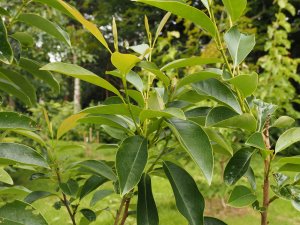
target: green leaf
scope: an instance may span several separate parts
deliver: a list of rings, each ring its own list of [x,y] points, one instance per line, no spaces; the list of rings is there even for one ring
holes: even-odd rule
[[[55,63],[50,63],[40,68],[41,70],[52,71],[59,73],[76,78],[77,78],[90,83],[108,90],[114,93],[120,97],[122,100],[122,97],[120,93],[114,86],[104,79],[89,71],[77,65],[58,62],[53,62]]]
[[[46,146],[46,144],[42,138],[37,134],[31,131],[19,129],[17,130],[13,129],[15,130],[12,130],[10,131],[20,135],[24,136],[31,139],[40,144],[43,146]]]
[[[141,179],[138,185],[138,192],[137,213],[137,225],[157,225],[159,224],[159,220],[157,208],[154,199],[152,192],[151,181],[150,175],[144,174]]]
[[[227,224],[220,220],[212,217],[204,217],[204,225],[227,225]]]
[[[247,171],[250,165],[251,157],[256,152],[250,149],[241,149],[235,153],[226,166],[224,173],[224,180],[227,185],[234,185]]]
[[[31,130],[32,131],[37,130],[37,123],[28,117],[14,112],[0,112],[0,130],[15,129]]]
[[[127,92],[130,98],[132,98],[138,105],[139,106],[143,108],[144,108],[145,103],[144,102],[144,98],[142,94],[141,93],[141,92],[134,90],[127,90]]]
[[[215,100],[224,104],[228,106],[237,112],[237,113],[242,114],[242,111],[236,96],[234,94],[229,87],[228,87],[220,81],[216,79],[210,78],[212,79],[205,80],[192,84],[192,87],[196,90],[198,94],[210,97]]]
[[[156,29],[155,37],[153,42],[153,46],[154,46],[158,38],[164,27],[171,15],[171,13],[169,12],[165,14],[165,15],[158,26],[157,31]]]
[[[245,144],[249,146],[251,146],[262,150],[266,150],[266,147],[264,141],[263,134],[259,132],[255,132],[257,133],[252,134],[247,140]]]
[[[193,109],[192,109],[185,112],[186,117],[190,120],[195,122],[202,126],[206,125],[205,124],[206,117],[209,112],[212,109],[209,107],[198,107]]]
[[[0,208],[0,218],[3,219],[13,221],[13,223],[5,223],[3,224],[9,225],[13,225],[17,224],[24,225],[48,225],[48,224],[43,216],[34,208],[31,205],[21,201],[16,200],[12,202],[8,203]]]
[[[112,28],[114,40],[114,45],[115,51],[119,51],[118,42],[118,34],[117,27],[115,19],[115,17],[113,17],[112,24]]]
[[[76,127],[78,120],[79,120],[89,114],[84,113],[80,113],[78,114],[72,115],[64,120],[60,125],[57,131],[57,139],[59,139],[65,134],[72,129]]]
[[[6,27],[5,26],[4,22],[1,17],[0,20],[0,44],[1,42],[0,49],[0,61],[1,61],[6,64],[11,64],[13,61],[13,52],[10,44],[8,40]]]
[[[53,195],[55,195],[49,192],[41,191],[35,191],[33,192],[32,192],[27,196],[26,197],[24,200],[26,203],[30,204],[40,199],[48,197]]]
[[[300,127],[294,127],[296,128],[292,128],[286,131],[282,134],[281,134],[276,143],[275,149],[275,153],[277,153],[287,148],[293,144],[299,141],[300,141]]]
[[[293,164],[299,164],[300,166],[300,158],[299,156],[295,156],[293,157],[284,157],[279,159],[277,163],[280,164],[290,163]]]
[[[228,201],[228,205],[233,206],[231,207],[239,208],[247,206],[253,203],[257,198],[251,191],[251,190],[244,186],[236,186],[233,190],[230,196]]]
[[[176,201],[176,205],[179,211],[188,221],[190,225],[203,225],[204,223],[203,215],[205,204],[204,198],[199,191],[196,184],[191,175],[187,173],[184,169],[170,162],[164,162],[163,168],[171,184],[175,197]]]
[[[29,98],[32,104],[36,104],[37,99],[36,95],[36,91],[34,87],[31,82],[22,75],[12,70],[1,68],[0,67],[0,72],[17,86],[19,87],[21,91],[25,93]]]
[[[208,182],[210,184],[212,180],[214,160],[213,157],[213,151],[209,139],[207,135],[201,127],[197,124],[191,121],[187,121],[176,119],[170,119],[169,122],[169,126],[175,135],[182,146],[190,155],[194,161],[199,167],[202,171]]]
[[[14,183],[10,175],[2,168],[0,168],[0,182],[2,182],[8,184],[13,185]]]
[[[191,58],[186,58],[175,60],[167,64],[161,68],[161,71],[165,71],[168,70],[181,68],[186,67],[190,67],[198,65],[202,65],[211,64],[220,63],[223,61],[217,58],[212,58],[194,57],[189,57]]]
[[[124,140],[120,146],[117,153],[116,158],[116,170],[119,178],[119,182],[121,194],[123,196],[126,194],[138,184],[142,175],[144,169],[146,165],[148,156],[147,147],[147,140],[140,136],[133,136]]]
[[[253,94],[255,91],[257,87],[258,83],[258,75],[255,73],[251,75],[240,75],[235,77],[228,80],[228,82],[234,85],[240,92],[244,98],[249,96]]]
[[[50,0],[33,0],[36,2],[42,3],[43,5],[47,5],[54,8],[55,9],[56,9],[72,18],[73,18],[72,14],[63,7],[59,2],[55,0],[56,1]]]
[[[80,211],[87,220],[91,222],[96,220],[97,216],[95,212],[89,209],[81,209]]]
[[[253,102],[256,106],[257,104],[257,114],[258,122],[257,131],[260,131],[261,133],[265,126],[265,124],[268,118],[269,117],[276,111],[277,107],[277,106],[270,103],[263,102],[262,100],[254,100]]]
[[[243,13],[246,8],[247,4],[247,0],[222,0],[223,3],[225,7],[233,22],[237,21],[242,15]]]
[[[54,37],[70,46],[71,46],[70,39],[68,33],[63,30],[56,24],[38,15],[34,14],[31,14],[23,13],[18,16],[17,20],[25,23],[31,26],[33,26],[41,30]]]
[[[214,150],[215,151],[220,153],[223,154],[231,156],[233,155],[233,150],[232,148],[218,132],[210,128],[205,128],[205,131],[208,136]]]
[[[256,128],[256,121],[254,117],[252,115],[245,113],[241,115],[224,106],[220,106],[213,108],[208,114],[206,120],[206,126],[216,127],[235,128],[245,129],[245,130],[253,132]]]
[[[34,40],[32,36],[25,32],[15,32],[15,33],[10,35],[10,37],[14,38],[15,39],[21,43],[22,47],[26,48],[33,47],[34,45]]]
[[[0,7],[0,15],[2,15],[10,17],[10,13],[5,9],[2,7]]]
[[[13,143],[0,143],[0,160],[3,164],[3,162],[7,164],[13,164],[18,163],[30,165],[43,167],[45,168],[49,168],[49,167],[45,159],[37,152],[33,149],[27,146],[19,144]]]
[[[141,112],[139,117],[140,117],[141,122],[146,121],[144,120],[148,119],[163,117],[168,118],[168,119],[173,117],[184,120],[186,119],[184,114],[182,110],[178,108],[167,108],[162,111],[158,111],[154,110],[146,109],[142,111]]]
[[[41,71],[40,69],[41,65],[37,62],[30,59],[25,58],[21,57],[19,64],[19,66],[25,70],[38,78],[43,81],[47,84],[52,88],[54,92],[58,93],[60,89],[59,83],[58,82],[53,76],[50,72],[46,71]]]
[[[283,171],[292,172],[300,172],[300,168],[299,164],[294,164],[289,163],[282,165],[278,170],[278,171],[283,172]]]
[[[111,61],[114,66],[121,72],[123,76],[127,75],[132,68],[139,62],[142,60],[137,57],[137,56],[130,54],[123,54],[118,52],[114,52],[111,56]]]
[[[288,116],[282,116],[278,118],[272,125],[272,127],[283,128],[289,127],[294,124],[295,121],[296,120]]]
[[[210,19],[205,13],[198,9],[194,7],[192,7],[185,3],[181,1],[153,0],[136,0],[136,1],[145,3],[153,6],[170,12],[185,19],[189,20],[208,32],[208,33],[214,37],[216,34],[216,30],[214,25]]]
[[[253,190],[256,190],[256,185],[257,187],[256,182],[255,175],[253,169],[249,166],[248,170],[247,171],[244,175],[244,177],[246,177],[251,186]]]
[[[84,197],[90,193],[95,190],[107,181],[109,181],[106,178],[94,175],[87,179],[82,188],[80,192],[80,199],[84,198]]]
[[[126,75],[126,80],[134,86],[138,91],[143,92],[144,88],[144,85],[142,80],[140,76],[136,73],[132,71],[128,71],[130,72]]]
[[[90,206],[94,206],[97,202],[114,193],[112,190],[98,190],[100,191],[96,191],[93,196],[90,202]]]
[[[204,80],[212,78],[216,78],[220,77],[220,75],[216,73],[204,71],[200,72],[199,72],[192,74],[191,74],[180,79],[176,87],[178,89],[184,86],[189,84],[198,82]]]
[[[79,22],[95,37],[96,37],[99,42],[111,53],[111,51],[103,35],[96,25],[93,23],[85,19],[83,15],[77,10],[73,7],[71,6],[67,3],[61,0],[57,0],[58,3],[62,6]]]
[[[75,180],[71,179],[70,179],[65,183],[60,183],[59,186],[64,194],[74,197],[76,197],[77,193],[79,189],[79,185],[78,184]]]
[[[234,26],[227,32],[226,33],[224,37],[226,43],[230,54],[233,61],[234,67],[238,66],[248,55],[253,49],[255,45],[255,35],[245,35],[239,32],[238,27]]]
[[[85,169],[85,171],[93,173],[97,175],[99,175],[113,181],[115,181],[117,180],[116,176],[111,168],[103,162],[102,161],[94,160],[87,160],[75,164],[75,166],[78,166],[84,169]]]

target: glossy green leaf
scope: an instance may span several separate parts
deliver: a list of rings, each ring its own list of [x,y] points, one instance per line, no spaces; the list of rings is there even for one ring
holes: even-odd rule
[[[206,126],[217,127],[234,128],[238,128],[243,129],[254,132],[256,128],[256,121],[254,117],[252,115],[245,113],[241,115],[224,106],[220,106],[213,108],[208,114],[206,120]]]
[[[300,141],[300,128],[298,127],[294,127],[296,128],[292,128],[286,131],[282,134],[281,134],[276,143],[275,149],[275,153],[277,153],[287,148],[293,144],[299,141]]]
[[[199,167],[202,171],[208,182],[210,184],[212,180],[214,162],[213,155],[213,151],[209,139],[207,135],[201,127],[197,124],[191,121],[175,119],[171,119],[169,122],[169,126],[172,130],[175,135],[182,146],[190,155],[194,161]]]
[[[241,149],[235,153],[226,166],[224,173],[224,180],[227,185],[234,185],[247,171],[250,165],[251,157],[256,152],[250,149]]]
[[[246,8],[247,4],[247,0],[222,0],[223,3],[229,15],[233,22],[237,21],[242,15]]]
[[[288,163],[283,165],[277,170],[281,172],[287,171],[285,172],[300,172],[300,168],[299,164],[296,164]]]
[[[165,109],[165,106],[163,96],[161,96],[161,92],[160,94],[157,90],[154,90],[154,91],[150,93],[148,100],[148,108],[152,110],[161,111]]]
[[[234,94],[229,87],[228,87],[220,81],[216,79],[212,78],[211,79],[205,80],[195,83],[192,84],[192,87],[199,93],[197,94],[204,95],[210,97],[215,100],[224,104],[228,106],[237,112],[237,113],[242,114],[242,111],[236,96]]]
[[[227,224],[220,220],[212,217],[204,217],[204,225],[227,225]]]
[[[37,130],[37,123],[28,117],[18,113],[14,112],[0,112],[0,130],[15,129],[31,130],[32,131]]]
[[[78,184],[75,180],[71,179],[70,179],[65,183],[60,183],[59,186],[64,194],[74,197],[76,197],[79,189],[79,185]]]
[[[166,108],[165,110],[161,111],[149,110],[151,109],[146,109],[142,111],[141,112],[139,117],[140,117],[141,122],[146,121],[144,120],[148,119],[163,117],[168,118],[168,119],[173,117],[178,118],[184,120],[186,119],[184,114],[182,110],[177,108]]]
[[[120,97],[121,99],[122,97],[120,93],[114,86],[104,79],[89,71],[77,65],[58,62],[53,62],[55,63],[50,63],[40,68],[41,70],[52,71],[59,73],[76,78],[77,78],[90,83],[108,90],[114,93]]]
[[[5,26],[4,22],[1,17],[0,22],[0,44],[1,42],[0,49],[0,61],[1,61],[6,64],[11,64],[13,61],[13,52],[10,44],[8,40],[6,27]]]
[[[238,27],[234,26],[225,34],[224,38],[235,67],[242,63],[248,55],[253,49],[255,45],[255,35],[245,35],[239,32]]]
[[[127,75],[132,68],[139,62],[142,60],[137,57],[137,56],[129,54],[125,54],[118,52],[114,52],[111,56],[111,61],[114,66],[121,72],[123,76]]]
[[[195,122],[202,126],[205,126],[205,122],[207,114],[208,114],[211,109],[210,107],[198,107],[193,109],[192,109],[185,112],[185,116],[190,120]]]
[[[72,129],[76,127],[78,120],[79,120],[89,114],[84,113],[80,113],[78,114],[72,115],[64,120],[60,125],[57,131],[57,139],[59,139],[65,134]]]
[[[49,167],[45,159],[37,152],[33,149],[27,146],[21,144],[11,143],[0,143],[0,160],[3,164],[3,162],[7,164],[13,164],[18,163],[30,165],[43,167],[45,168],[49,168]]]
[[[159,24],[155,34],[155,37],[153,42],[153,46],[154,46],[157,40],[165,25],[169,19],[171,15],[171,13],[169,12],[165,14],[165,15]]]
[[[114,193],[114,191],[110,190],[98,190],[100,191],[96,191],[93,196],[90,202],[90,206],[94,206],[95,204],[103,199],[108,196]]]
[[[231,207],[240,208],[245,207],[252,204],[257,198],[252,192],[250,189],[244,186],[236,186],[233,190],[228,200],[228,205],[233,206]]]
[[[134,90],[127,90],[127,92],[130,98],[132,98],[138,105],[139,106],[142,108],[144,108],[145,103],[144,102],[144,98],[142,94],[141,93],[141,92]]]
[[[210,19],[205,13],[198,9],[194,7],[189,6],[189,5],[182,1],[174,0],[176,1],[160,0],[136,0],[136,1],[145,3],[153,6],[170,12],[176,15],[184,18],[191,21],[192,22],[208,32],[208,33],[214,37],[216,33],[216,30],[214,25]]]
[[[295,121],[296,120],[288,116],[282,116],[278,118],[272,125],[272,127],[283,128],[289,127],[294,124]]]
[[[158,213],[157,209],[152,192],[151,179],[149,175],[144,174],[141,179],[138,185],[138,192],[137,213],[137,225],[158,225],[159,223]]]
[[[185,67],[189,67],[193,66],[211,64],[220,63],[223,61],[217,58],[210,58],[196,57],[192,57],[190,58],[186,58],[175,60],[167,64],[161,68],[161,71],[165,71],[168,70],[181,68]]]
[[[10,69],[0,68],[0,72],[17,86],[19,87],[21,91],[25,93],[29,98],[32,104],[36,104],[37,99],[36,95],[36,91],[34,87],[30,81],[24,76]]]
[[[148,58],[149,54],[148,54],[151,50],[148,44],[139,44],[141,45],[130,46],[129,49],[130,49],[137,53],[142,57]]]
[[[257,107],[257,114],[258,122],[257,131],[258,131],[262,132],[265,126],[265,124],[268,118],[269,117],[276,111],[277,107],[277,106],[270,103],[263,102],[262,100],[254,100],[253,102]]]
[[[49,192],[41,191],[34,191],[32,192],[27,196],[26,197],[24,200],[26,203],[31,204],[36,201],[40,199],[48,197],[53,195],[55,195]]]
[[[249,166],[248,170],[247,171],[244,175],[244,177],[246,177],[251,186],[253,190],[257,190],[256,189],[257,184],[256,186],[256,180],[255,175],[253,169]]]
[[[47,5],[53,8],[58,10],[63,13],[71,17],[72,18],[73,18],[72,14],[63,7],[59,2],[55,0],[56,1],[52,0],[33,0],[33,1],[41,3],[45,5]]]
[[[199,72],[186,76],[179,80],[179,81],[176,87],[178,89],[184,86],[189,84],[198,82],[204,80],[212,78],[216,78],[220,77],[220,75],[216,73],[204,71],[200,72]]]
[[[68,33],[66,32],[56,24],[36,14],[23,13],[18,16],[17,20],[25,23],[31,26],[33,26],[41,30],[63,42],[70,46],[71,46],[70,39]]]
[[[259,132],[255,132],[257,133],[252,134],[247,140],[245,144],[249,146],[251,146],[262,150],[266,150],[266,147],[264,141],[263,134]]]
[[[22,47],[26,48],[31,47],[35,46],[34,45],[34,40],[32,36],[25,32],[15,32],[15,33],[10,35],[10,37],[14,38],[15,39],[21,43]]]
[[[176,201],[176,205],[179,211],[188,221],[190,225],[203,225],[204,223],[203,214],[205,206],[205,202],[203,196],[199,191],[196,184],[191,175],[187,173],[184,169],[170,162],[165,162],[163,166],[165,172],[171,184],[175,197]]]
[[[47,84],[52,88],[54,92],[58,93],[60,89],[59,83],[58,82],[50,72],[40,70],[41,65],[37,62],[30,59],[24,58],[21,57],[19,64],[19,66],[25,70],[38,78],[43,81]]]
[[[111,167],[108,166],[108,165],[101,161],[93,160],[87,160],[75,164],[75,166],[78,166],[88,172],[95,173],[93,174],[99,175],[113,181],[115,181],[117,180],[116,176],[113,171]]]
[[[90,209],[81,209],[80,211],[87,220],[91,222],[96,220],[97,216],[95,212]]]
[[[240,75],[235,77],[228,80],[228,82],[234,85],[240,92],[243,96],[243,97],[247,97],[253,94],[255,91],[257,87],[258,83],[258,75],[255,73],[251,75]]]
[[[226,141],[223,136],[216,131],[210,128],[204,128],[205,131],[208,136],[214,151],[218,152],[219,153],[231,156],[233,155],[233,150],[231,146]]]
[[[95,190],[107,181],[109,181],[106,178],[94,175],[89,178],[88,178],[82,187],[80,193],[80,199],[84,198],[84,197],[90,193]]]
[[[31,139],[40,144],[43,146],[46,146],[46,144],[44,140],[43,141],[42,137],[35,133],[31,131],[20,129],[15,129],[10,131],[20,135],[24,136]]]
[[[116,158],[116,170],[118,175],[121,195],[123,196],[136,186],[140,180],[141,177],[147,162],[148,155],[147,144],[147,140],[140,136],[133,136],[124,140],[120,146],[117,153]]]
[[[281,158],[276,162],[279,164],[291,163],[292,164],[299,164],[300,166],[300,157],[298,156],[294,156],[292,157],[285,157]]]
[[[17,224],[24,225],[48,225],[48,224],[43,216],[34,208],[31,205],[21,201],[16,200],[16,201],[11,202],[6,204],[0,208],[0,218],[5,220],[14,221],[11,223],[6,223],[6,225],[13,225]]]
[[[126,80],[134,86],[138,91],[142,92],[144,89],[144,85],[142,80],[140,76],[136,73],[132,71],[128,71],[130,72],[126,75]]]
[[[2,182],[8,184],[13,185],[14,183],[10,175],[2,168],[0,168],[0,182]]]
[[[112,24],[112,29],[114,40],[114,45],[115,51],[119,51],[118,42],[118,34],[116,22],[115,17],[113,17]]]

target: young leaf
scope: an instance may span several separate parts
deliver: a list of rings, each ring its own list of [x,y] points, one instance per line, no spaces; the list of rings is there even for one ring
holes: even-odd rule
[[[59,186],[64,194],[74,197],[76,197],[77,193],[79,189],[79,185],[78,184],[75,180],[71,179],[70,179],[65,183],[60,183]]]
[[[107,179],[101,176],[96,176],[94,175],[89,178],[88,178],[82,187],[80,193],[80,199],[84,198],[84,197],[90,193],[95,190],[103,184],[108,181]]]
[[[204,225],[227,225],[227,224],[220,220],[212,217],[204,217]]]
[[[11,64],[13,61],[13,52],[10,44],[8,40],[6,27],[5,26],[4,22],[1,17],[0,20],[0,44],[1,42],[0,49],[0,61],[1,61],[6,64]]]
[[[63,42],[70,46],[71,46],[70,39],[68,33],[63,30],[56,24],[38,15],[34,14],[28,14],[22,13],[22,14],[18,16],[17,20],[23,22],[27,24],[35,27],[41,30]]]
[[[293,124],[294,124],[295,121],[296,120],[288,116],[282,116],[278,118],[272,125],[272,127],[283,128],[289,127]]]
[[[194,7],[192,7],[185,3],[181,1],[177,1],[157,0],[136,0],[134,1],[142,2],[147,4],[170,12],[176,15],[184,18],[191,21],[205,30],[212,36],[214,37],[216,34],[216,30],[214,25],[210,19],[205,13],[198,9]]]
[[[223,3],[229,15],[233,22],[237,21],[240,18],[244,11],[247,5],[247,0],[222,0]]]
[[[64,120],[59,127],[57,133],[57,139],[59,139],[66,133],[72,129],[77,125],[78,120],[79,120],[89,114],[84,113],[80,113],[71,116]]]
[[[257,198],[251,191],[251,190],[244,186],[236,186],[233,190],[230,196],[228,201],[228,205],[233,206],[231,207],[239,208],[247,206],[253,203]]]
[[[15,129],[29,130],[32,131],[37,130],[37,123],[28,117],[14,112],[0,112],[0,130]]]
[[[24,200],[26,203],[30,204],[40,199],[48,197],[53,195],[55,195],[49,192],[41,191],[35,191],[31,192],[29,195],[28,194]]]
[[[106,49],[111,53],[111,51],[104,37],[101,32],[97,27],[96,25],[89,21],[85,19],[83,15],[77,10],[73,7],[71,6],[67,3],[62,0],[57,0],[57,2],[67,10],[75,19],[79,22],[90,32],[98,39]]]
[[[161,68],[161,71],[165,71],[168,70],[181,68],[185,67],[189,67],[199,65],[213,64],[222,62],[223,61],[217,58],[211,58],[195,57],[191,57],[189,58],[185,58],[176,60],[171,62],[167,64]]]
[[[157,208],[154,199],[152,192],[151,181],[150,175],[144,174],[141,179],[138,185],[138,193],[137,214],[137,225],[157,225],[159,224],[159,220]]]
[[[239,32],[238,27],[234,26],[225,34],[224,38],[235,67],[239,65],[248,55],[251,52],[255,45],[255,35],[245,35]]]
[[[10,175],[2,168],[0,168],[0,182],[2,182],[8,184],[13,185],[14,182],[13,181]]]
[[[175,135],[182,146],[190,155],[194,161],[199,167],[202,171],[208,182],[210,184],[212,180],[214,160],[213,157],[213,150],[207,135],[201,127],[197,124],[191,121],[175,119],[171,119],[169,122],[169,126],[172,130]]]
[[[46,144],[44,140],[43,141],[42,137],[35,133],[31,131],[20,129],[15,129],[10,131],[20,135],[24,136],[31,139],[40,144],[43,146],[46,146]]]
[[[34,208],[31,205],[21,201],[16,200],[16,201],[11,202],[4,205],[0,208],[0,218],[5,221],[4,222],[3,224],[12,225],[48,225],[48,224],[43,216]]]
[[[286,131],[282,134],[281,134],[276,143],[275,149],[275,153],[277,153],[287,148],[291,145],[299,141],[300,141],[300,128],[298,127],[294,127],[296,128],[292,128]]]
[[[82,80],[98,86],[108,90],[114,93],[120,97],[122,100],[122,97],[120,93],[114,86],[104,79],[89,71],[77,65],[58,62],[53,62],[55,63],[50,63],[40,68],[40,70],[51,71],[53,71],[59,73],[76,78],[78,78]]]
[[[216,79],[212,78],[211,79],[205,80],[195,83],[192,84],[192,86],[200,95],[204,95],[212,98],[217,101],[222,103],[228,106],[237,112],[237,113],[242,114],[242,111],[236,96],[234,94],[229,87],[228,87],[220,81]]]
[[[145,15],[144,19],[144,23],[146,31],[147,37],[148,37],[149,45],[152,46],[152,34],[150,30],[149,22],[147,16]]]
[[[300,158],[299,156],[295,156],[293,157],[284,157],[279,159],[277,163],[280,164],[290,163],[293,164],[299,164],[300,166]]]
[[[117,52],[114,52],[111,56],[111,61],[114,66],[121,72],[123,76],[126,76],[129,72],[137,63],[141,61],[137,56],[130,54],[125,54]]]
[[[25,32],[15,32],[15,33],[10,35],[10,37],[11,37],[20,42],[23,48],[26,48],[33,47],[34,43],[34,40],[32,36]]]
[[[170,162],[164,162],[163,168],[171,184],[175,197],[176,201],[176,205],[179,211],[188,221],[190,225],[204,225],[203,213],[205,206],[205,202],[203,197],[199,191],[196,184],[191,175],[187,173],[184,169]]]
[[[147,119],[156,118],[160,117],[171,118],[173,117],[178,118],[184,120],[186,119],[184,114],[182,110],[177,108],[166,108],[166,109],[162,111],[158,111],[154,110],[146,109],[142,111],[141,112],[139,117],[140,117],[141,122],[145,121]]]
[[[253,94],[255,91],[257,87],[258,83],[258,75],[255,73],[251,75],[240,75],[235,77],[228,80],[228,82],[234,85],[240,92],[244,98],[249,96]]]
[[[120,146],[117,153],[116,158],[116,170],[118,175],[121,195],[123,196],[129,192],[139,182],[147,162],[148,155],[147,148],[147,140],[140,136],[133,136],[124,140]]]
[[[83,113],[105,114],[112,115],[122,115],[130,117],[131,115],[128,108],[128,105],[124,104],[112,104],[110,105],[101,105],[84,109],[82,112]],[[135,117],[138,117],[142,109],[134,105],[131,105],[132,112]]]
[[[224,180],[227,185],[234,185],[247,171],[250,165],[251,157],[256,152],[250,149],[241,149],[235,153],[226,166],[224,173]]]
[[[113,17],[112,24],[112,28],[114,40],[114,45],[115,51],[119,52],[117,51],[119,51],[118,42],[118,34],[117,27],[115,19],[115,17]]]
[[[266,147],[264,141],[263,134],[259,132],[255,132],[257,133],[252,134],[248,139],[245,144],[249,146],[251,146],[262,150],[266,150]]]
[[[171,14],[169,11],[168,14],[167,12],[161,21],[156,31],[155,37],[153,43],[152,47],[153,46],[154,46],[163,28],[167,22],[171,15]]]

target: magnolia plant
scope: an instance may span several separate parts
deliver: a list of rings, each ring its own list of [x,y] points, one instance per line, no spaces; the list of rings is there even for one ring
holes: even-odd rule
[[[130,48],[121,52],[118,41],[117,26],[114,18],[112,24],[114,43],[114,50],[110,47],[96,25],[89,21],[72,6],[61,0],[37,0],[63,12],[83,25],[107,50],[111,55],[111,63],[116,69],[105,73],[121,80],[122,88],[118,89],[106,80],[77,65],[60,62],[49,63],[37,71],[52,75],[53,72],[80,79],[105,89],[115,95],[103,104],[88,108],[66,119],[55,133],[45,110],[44,114],[51,141],[46,143],[36,132],[40,127],[28,117],[12,112],[0,112],[0,127],[3,131],[2,140],[13,131],[35,140],[44,150],[39,152],[26,145],[4,142],[0,143],[1,164],[15,166],[26,165],[35,171],[33,175],[34,179],[49,179],[57,184],[53,191],[40,190],[31,192],[23,201],[18,200],[6,204],[0,208],[0,217],[5,224],[48,224],[43,216],[35,212],[30,204],[39,199],[53,196],[57,196],[56,209],[65,208],[73,225],[80,224],[88,224],[96,220],[101,211],[95,211],[93,207],[97,201],[113,192],[119,194],[121,198],[119,206],[114,215],[114,225],[123,225],[129,216],[135,214],[138,225],[159,225],[159,219],[157,207],[160,203],[153,198],[151,180],[153,176],[161,176],[168,179],[172,188],[178,211],[184,216],[189,225],[221,225],[226,224],[216,218],[204,216],[205,201],[193,178],[177,158],[183,155],[191,159],[209,184],[213,181],[214,162],[215,154],[219,153],[231,157],[224,171],[224,185],[232,187],[226,204],[237,208],[250,206],[261,215],[261,225],[268,225],[268,207],[279,198],[289,200],[296,209],[300,210],[300,176],[296,175],[293,181],[281,172],[286,171],[299,172],[300,157],[277,157],[279,153],[300,140],[300,128],[296,127],[286,130],[275,143],[270,141],[269,132],[273,127],[282,128],[290,127],[295,120],[285,115],[274,120],[275,106],[255,98],[254,93],[258,84],[258,77],[257,73],[244,74],[241,69],[241,65],[255,46],[255,36],[240,33],[237,24],[247,5],[247,0],[223,0],[228,20],[228,27],[220,30],[216,22],[214,10],[216,4],[211,0],[201,0],[207,10],[202,11],[181,0],[137,0],[141,2],[168,11],[161,21],[153,36],[146,16],[145,23],[148,42]],[[194,23],[214,42],[223,58],[204,58],[197,56],[175,60],[165,65],[156,65],[153,61],[156,44],[161,33],[171,14],[181,17]],[[79,123],[100,124],[104,131],[119,141],[113,145],[117,150],[114,163],[93,159],[62,164],[57,155],[57,142]],[[261,157],[264,170],[263,190],[257,188],[254,174],[257,168],[250,168],[250,162],[254,155]],[[223,131],[239,131],[245,138],[239,149],[233,149]],[[2,56],[11,61],[12,52],[1,45],[1,60],[8,63]],[[34,25],[36,16],[25,16],[19,13],[13,20],[27,20]],[[12,180],[5,170],[1,169],[1,181],[12,185]],[[81,203],[88,195],[93,195],[89,209]],[[183,74],[185,68],[197,66],[197,72],[190,74]],[[105,182],[111,186],[111,191],[98,190]],[[245,176],[249,181],[249,185],[242,185],[238,182]],[[137,198],[136,208],[130,210],[130,201]],[[260,201],[256,194],[261,192],[263,197]],[[274,185],[270,184],[273,175]],[[65,35],[59,37],[66,41]],[[7,41],[7,35],[1,36]],[[24,62],[23,66],[30,65]],[[6,47],[10,44],[6,41]]]

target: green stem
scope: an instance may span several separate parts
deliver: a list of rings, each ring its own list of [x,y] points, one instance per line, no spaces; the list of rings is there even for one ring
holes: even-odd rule
[[[10,21],[7,26],[7,30],[14,24],[16,20],[22,12],[27,5],[32,1],[30,0],[28,1],[23,1],[22,4],[15,15],[14,15]]]

